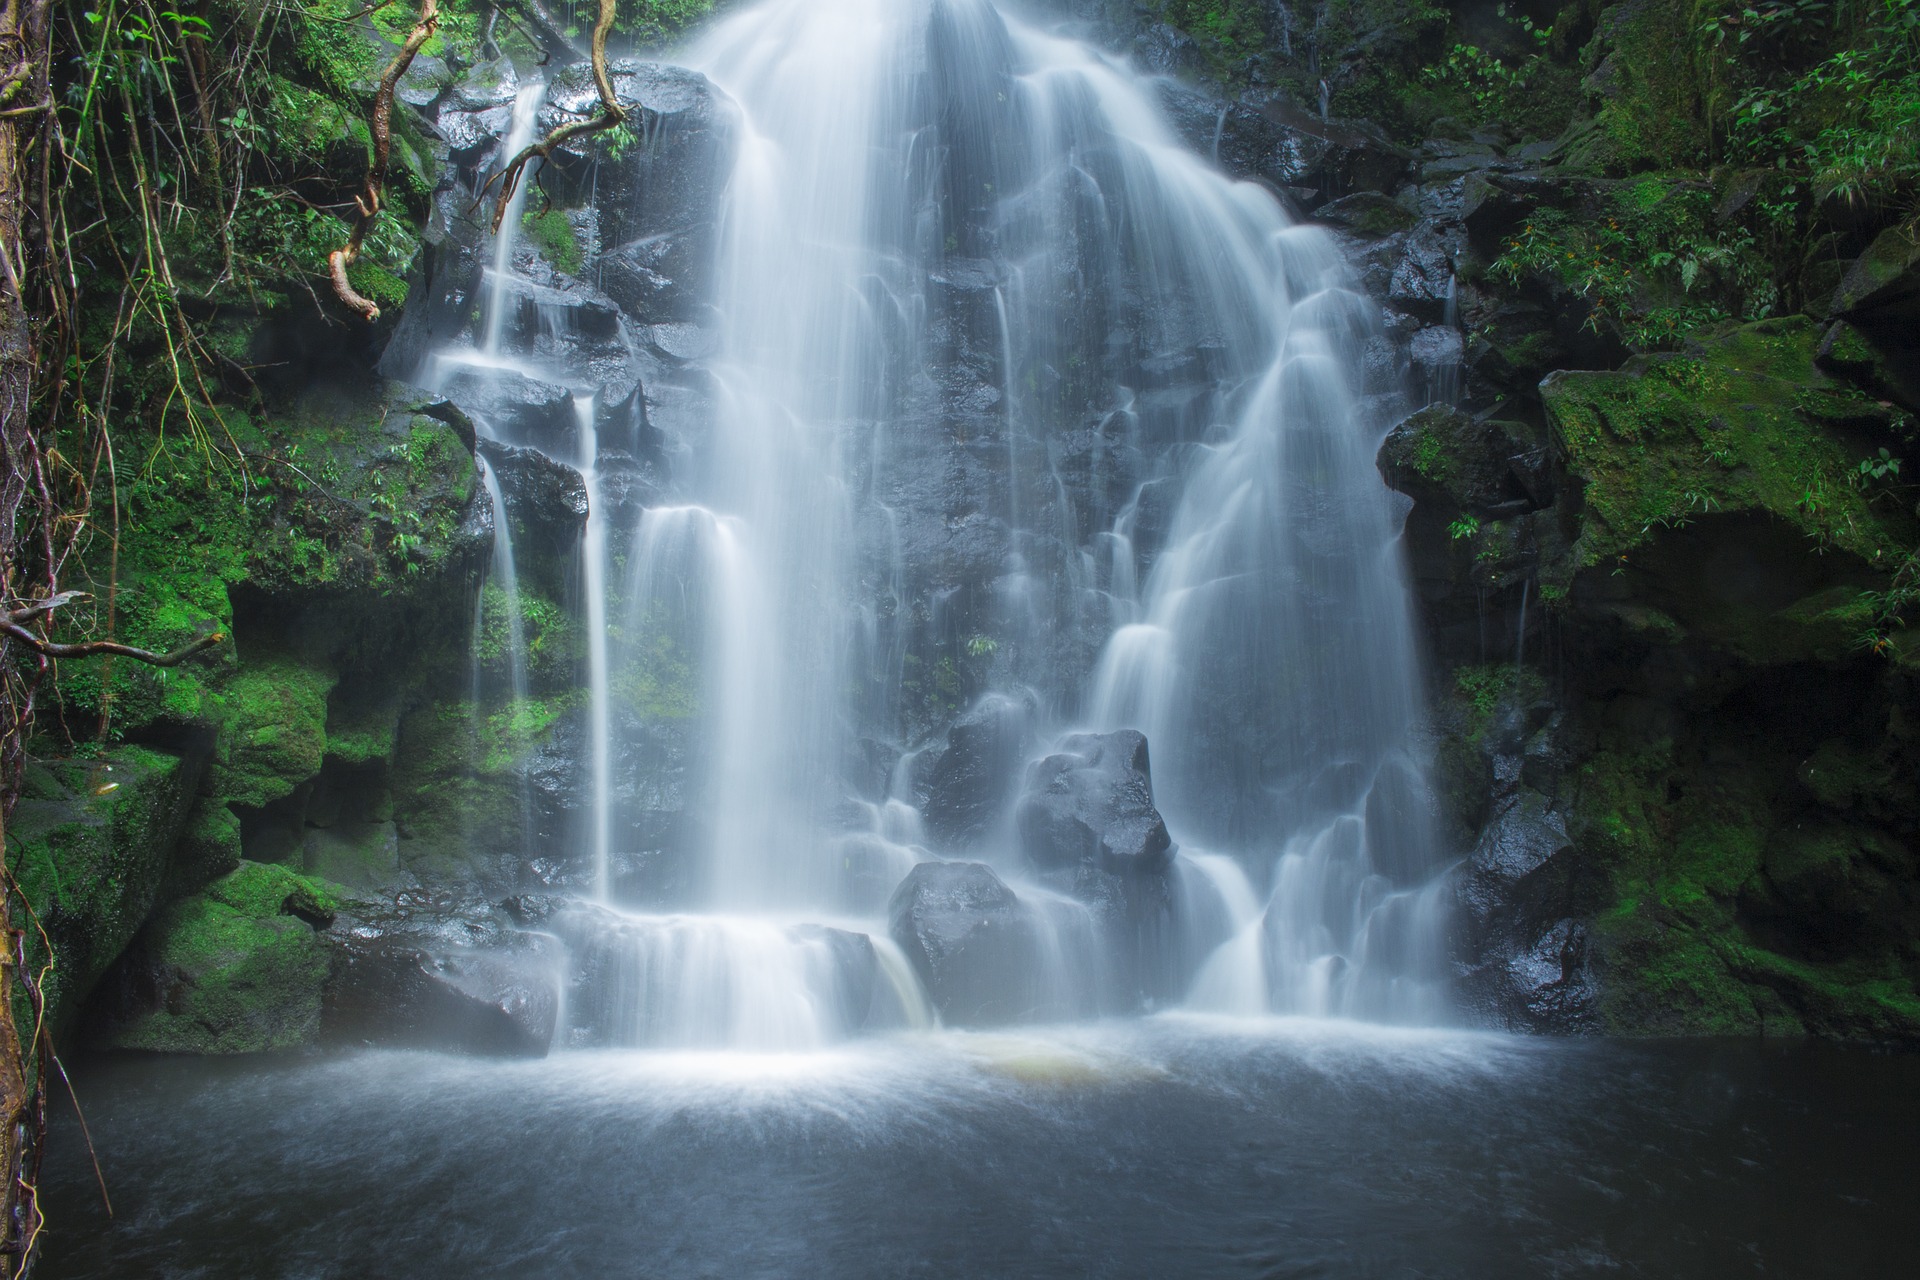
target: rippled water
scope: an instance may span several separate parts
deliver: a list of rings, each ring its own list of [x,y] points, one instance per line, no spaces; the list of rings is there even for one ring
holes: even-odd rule
[[[56,1119],[43,1276],[1239,1276],[1256,1277],[1909,1275],[1920,1183],[1920,1058],[1741,1043],[1641,1044],[1570,1043],[1296,1021],[1250,1024],[1170,1017],[1015,1034],[924,1033],[809,1055],[571,1053],[520,1064],[398,1052],[230,1062],[123,1060],[98,1063],[76,1076],[118,1216],[107,1221],[69,1111]]]

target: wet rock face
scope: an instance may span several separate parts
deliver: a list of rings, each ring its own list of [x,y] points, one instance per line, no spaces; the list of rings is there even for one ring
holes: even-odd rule
[[[477,450],[498,481],[507,516],[513,522],[516,557],[542,552],[558,558],[572,555],[588,515],[588,496],[580,471],[553,461],[537,450],[481,440]]]
[[[91,1011],[93,1039],[119,1049],[210,1054],[250,1053],[328,1043],[418,1046],[492,1055],[542,1056],[552,1042],[559,1005],[560,953],[551,938],[514,931],[494,908],[481,902],[459,903],[415,889],[345,901],[339,888],[276,865],[243,861],[235,871],[160,911],[110,973]]]
[[[636,324],[703,321],[730,140],[728,103],[702,75],[684,68],[626,58],[613,61],[610,68],[616,95],[644,138],[613,153],[591,134],[572,143],[577,158],[597,161],[595,200],[604,250],[599,277],[608,294]],[[540,123],[544,130],[598,109],[589,67],[576,64],[555,76]]]
[[[1041,872],[1069,871],[1084,866],[1116,874],[1141,875],[1163,871],[1172,860],[1173,846],[1164,821],[1154,806],[1147,741],[1137,730],[1124,730],[1102,735],[1074,735],[1062,740],[1057,751],[1030,767],[1016,816],[1022,855]]]
[[[454,372],[445,382],[444,392],[467,413],[485,425],[497,437],[516,446],[533,447],[550,456],[578,456],[579,418],[571,390],[522,375],[498,370]]]
[[[950,727],[946,749],[929,771],[923,818],[930,833],[946,847],[963,851],[989,835],[1004,817],[1028,743],[1031,708],[1012,699],[998,698],[988,700]]]
[[[1161,83],[1161,103],[1187,144],[1215,161],[1231,175],[1263,181],[1305,210],[1360,192],[1392,188],[1409,170],[1413,156],[1367,123],[1347,120],[1324,121],[1279,97],[1266,103],[1224,102],[1191,87],[1170,80]]]
[[[1459,953],[1472,957],[1460,979],[1463,1004],[1491,1024],[1562,1034],[1599,1030],[1599,990],[1589,964],[1589,943],[1585,925],[1568,914],[1574,904],[1569,888],[1579,858],[1563,817],[1541,793],[1521,785],[1498,801],[1470,856],[1453,873]],[[1510,788],[1519,762],[1509,759],[1504,774]]]
[[[945,1023],[953,1025],[985,1025],[1016,1020],[1032,1011],[1037,958],[1035,926],[1028,909],[986,864],[964,862],[918,864],[896,890],[889,905],[889,934],[906,955]]]
[[[356,904],[327,932],[330,965],[321,1028],[322,1039],[339,1043],[432,1047],[486,1055],[544,1057],[553,1040],[559,1008],[562,957],[553,938],[509,930],[484,903],[463,907],[413,891],[382,901]]]

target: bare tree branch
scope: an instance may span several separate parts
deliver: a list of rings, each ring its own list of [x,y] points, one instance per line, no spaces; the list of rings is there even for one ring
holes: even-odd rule
[[[87,592],[68,590],[49,597],[31,601],[0,616],[0,634],[24,645],[43,657],[56,660],[108,655],[125,657],[156,667],[175,667],[190,657],[224,642],[225,634],[219,631],[203,636],[176,650],[161,654],[109,640],[57,643],[38,635],[25,624],[48,615],[57,608],[89,597]]]
[[[0,632],[47,658],[58,660],[108,655],[125,657],[152,666],[166,668],[178,666],[187,659],[223,642],[226,638],[224,633],[218,631],[202,637],[179,649],[162,654],[112,641],[91,641],[67,644],[44,640],[27,628],[9,620],[0,623]]]

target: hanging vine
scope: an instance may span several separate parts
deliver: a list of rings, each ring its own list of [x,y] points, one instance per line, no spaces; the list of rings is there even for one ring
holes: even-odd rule
[[[381,76],[375,95],[370,122],[373,150],[362,193],[355,197],[357,216],[346,244],[328,255],[328,269],[334,291],[340,300],[370,323],[377,321],[381,311],[375,302],[356,291],[348,278],[347,267],[357,258],[365,238],[380,213],[384,197],[386,173],[391,153],[391,116],[396,84],[438,26],[437,0],[422,0],[416,23]]]

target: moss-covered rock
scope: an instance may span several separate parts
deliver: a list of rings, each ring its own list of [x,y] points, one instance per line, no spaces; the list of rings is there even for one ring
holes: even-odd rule
[[[1855,261],[1838,288],[1830,304],[1835,315],[1879,314],[1911,325],[1920,315],[1920,219],[1883,230]]]
[[[222,724],[221,740],[209,778],[209,791],[233,804],[257,808],[290,795],[297,785],[319,773],[326,748],[327,698],[337,679],[332,671],[277,656],[239,669],[226,683],[220,697]]]
[[[1889,564],[1915,542],[1912,516],[1896,504],[1878,504],[1854,482],[1860,457],[1846,448],[1844,428],[1891,424],[1886,408],[1832,381],[1813,364],[1819,333],[1804,317],[1743,326],[1679,354],[1639,357],[1619,372],[1556,372],[1541,385],[1545,407],[1573,472],[1586,480],[1583,534],[1574,546],[1580,566],[1615,565],[1666,529],[1683,526],[1710,514],[1757,513],[1791,526],[1817,547],[1840,549],[1868,563]]]
[[[117,970],[101,1039],[112,1047],[160,1052],[215,1054],[247,1053],[309,1045],[317,1040],[330,952],[319,933],[330,921],[340,899],[326,885],[277,866],[247,862],[198,893],[169,904],[146,927]]]
[[[29,963],[38,970],[52,961],[41,980],[48,1020],[58,1034],[65,1029],[96,982],[136,933],[152,909],[167,877],[170,856],[188,816],[202,771],[202,758],[130,746],[93,759],[39,762],[28,767],[28,786],[7,832],[7,861],[34,916],[25,922]]]
[[[1920,934],[1920,882],[1910,852],[1879,829],[1816,817],[1770,788],[1759,760],[1710,769],[1662,739],[1636,749],[1604,749],[1583,765],[1575,782],[1573,833],[1590,868],[1605,870],[1611,902],[1596,917],[1592,932],[1596,966],[1602,977],[1604,1026],[1615,1034],[1820,1034],[1844,1038],[1920,1043],[1920,1000],[1911,977],[1913,939]]]

